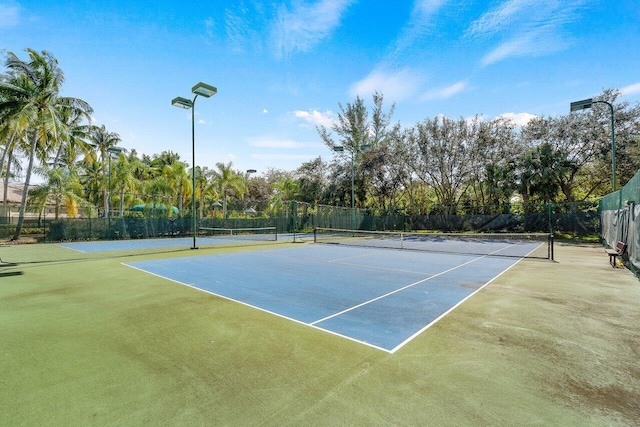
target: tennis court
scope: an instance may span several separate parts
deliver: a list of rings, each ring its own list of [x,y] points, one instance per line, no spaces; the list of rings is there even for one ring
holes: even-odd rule
[[[167,238],[143,239],[131,239],[104,241],[77,242],[63,243],[58,245],[78,252],[86,253],[155,249],[179,247],[192,247],[194,242],[192,237],[169,237]],[[261,227],[263,228],[240,229],[218,228],[203,228],[200,232],[205,234],[196,238],[197,246],[214,246],[224,244],[228,244],[248,242],[271,241],[277,241],[277,236],[275,227]]]
[[[246,252],[216,254],[170,259],[131,262],[126,265],[244,304],[389,352],[397,350],[496,277],[516,263],[518,258],[481,255],[453,254],[316,244],[307,244],[294,247]],[[537,242],[529,242],[525,249],[520,242],[519,250],[529,253],[541,245]],[[505,242],[494,242],[494,253],[505,246]]]

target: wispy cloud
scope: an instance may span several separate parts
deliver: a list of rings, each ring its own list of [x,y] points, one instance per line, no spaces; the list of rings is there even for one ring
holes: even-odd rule
[[[625,96],[626,95],[634,95],[640,93],[640,82],[633,84],[625,87],[620,90],[621,94],[621,95]]]
[[[307,111],[301,110],[297,110],[293,112],[296,118],[304,120],[307,124],[315,126],[320,126],[331,127],[334,122],[334,115],[329,109],[323,113],[314,109]]]
[[[5,28],[13,28],[19,25],[20,19],[20,8],[18,4],[14,2],[10,1],[5,4],[0,4],[0,29]]]
[[[398,102],[408,98],[415,94],[424,83],[426,79],[422,74],[415,70],[407,68],[397,70],[391,70],[375,69],[367,76],[363,79],[351,85],[349,92],[350,97],[367,97],[377,91],[381,93],[392,102]]]
[[[494,8],[486,12],[471,24],[466,33],[467,37],[482,38],[490,38],[499,37],[501,40],[498,45],[482,58],[482,65],[489,65],[511,57],[526,56],[540,56],[563,50],[570,44],[569,39],[563,31],[563,27],[580,19],[580,10],[587,0],[504,0]]]
[[[266,20],[259,3],[255,3],[253,9],[249,9],[244,2],[240,2],[233,8],[226,8],[224,20],[226,36],[231,50],[237,53],[243,53],[248,50],[254,51],[258,51],[262,50],[262,43],[259,31],[266,26]],[[216,26],[215,20],[210,18],[205,22],[207,34],[212,34]]]
[[[395,49],[396,53],[401,51],[409,47],[419,40],[421,36],[430,31],[433,27],[432,23],[433,17],[449,0],[415,0],[413,8],[409,20],[405,27],[401,31],[395,45]]]
[[[340,25],[342,17],[348,8],[356,0],[321,0],[311,3],[297,2],[290,8],[283,4],[278,9],[277,16],[271,32],[276,57],[285,57],[296,51],[303,52],[309,51],[331,35],[334,29]]]
[[[468,85],[467,81],[461,81],[448,86],[443,88],[435,89],[429,91],[423,95],[419,100],[424,101],[435,99],[447,99],[463,91]]]

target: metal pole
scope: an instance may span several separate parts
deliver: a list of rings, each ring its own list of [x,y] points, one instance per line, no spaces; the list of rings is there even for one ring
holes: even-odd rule
[[[614,193],[616,190],[616,156],[615,133],[615,121],[613,105],[607,101],[594,101],[591,103],[601,103],[606,104],[609,106],[611,118],[611,141],[612,163],[612,189]]]
[[[196,245],[197,224],[196,219],[196,184],[195,175],[196,171],[195,156],[195,103],[198,96],[197,93],[193,100],[191,109],[192,113],[192,223],[193,245],[191,249],[198,249]]]
[[[108,160],[108,179],[107,200],[107,208],[108,230],[108,238],[111,238],[110,217],[110,211],[111,203],[110,199],[111,181],[111,154],[112,153],[108,152],[109,159]]]
[[[356,221],[355,216],[355,202],[354,185],[355,165],[355,161],[354,157],[355,157],[354,151],[352,151],[351,166],[351,209],[352,207],[351,213],[352,211],[351,220],[352,230],[354,230]]]
[[[606,102],[609,106],[611,114],[611,129],[612,151],[612,187],[614,193],[617,185],[616,182],[616,148],[615,141],[614,118],[614,112],[612,104]]]

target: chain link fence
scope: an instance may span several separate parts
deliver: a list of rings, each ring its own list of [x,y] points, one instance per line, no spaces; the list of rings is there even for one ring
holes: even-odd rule
[[[197,227],[239,228],[276,227],[279,234],[311,232],[315,227],[380,231],[416,231],[421,230],[451,232],[517,232],[530,233],[534,232],[553,233],[558,237],[579,240],[597,240],[600,232],[601,215],[596,202],[581,202],[539,205],[512,204],[507,208],[501,207],[498,213],[491,213],[491,207],[466,207],[461,214],[445,214],[452,211],[445,207],[435,207],[426,215],[407,214],[403,209],[389,209],[387,213],[379,213],[364,209],[319,205],[295,201],[286,201],[274,206],[264,202],[253,202],[253,209],[227,211],[226,217],[220,209],[198,212]],[[36,213],[32,212],[26,217],[22,235],[35,237],[38,241],[49,242],[115,239],[133,239],[192,235],[192,220],[189,210],[183,217],[151,212],[133,212],[120,217],[117,211],[106,217],[89,216],[80,218],[67,218],[63,214],[56,219],[51,211]],[[16,210],[0,216],[0,238],[10,238],[16,229]]]
[[[626,252],[622,257],[626,266],[640,276],[640,223],[637,219],[640,212],[640,171],[622,188],[602,198],[599,203],[599,210],[602,224],[601,235],[602,243],[609,248],[616,248],[618,242],[626,243]]]

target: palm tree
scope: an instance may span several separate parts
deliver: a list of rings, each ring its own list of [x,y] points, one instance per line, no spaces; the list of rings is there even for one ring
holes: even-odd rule
[[[196,166],[195,174],[196,192],[196,198],[199,202],[198,206],[199,212],[199,217],[203,219],[203,212],[206,199],[212,202],[218,199],[218,195],[212,180],[212,171],[205,167]]]
[[[99,205],[101,201],[100,193],[101,193],[103,179],[102,176],[102,167],[100,161],[90,156],[80,162],[80,181],[83,187],[85,193],[85,197],[94,207]]]
[[[56,202],[54,214],[57,221],[59,214],[59,202],[64,203],[67,213],[69,217],[75,217],[79,206],[85,207],[90,204],[82,197],[83,191],[75,166],[68,167],[64,166],[62,167],[44,167],[41,173],[47,177],[46,184],[39,186],[34,190],[30,191],[29,206],[36,207],[39,212],[42,212],[49,198],[53,197]]]
[[[133,162],[122,153],[120,153],[114,168],[114,184],[119,190],[120,195],[119,212],[119,216],[122,217],[124,213],[125,194],[127,190],[134,191],[140,182],[134,177],[134,166],[136,158],[132,156]]]
[[[271,185],[273,192],[270,197],[269,204],[271,211],[274,213],[280,212],[286,201],[294,200],[298,198],[300,193],[300,189],[298,181],[294,180],[294,178],[290,176],[283,176]]]
[[[59,93],[64,80],[64,75],[53,55],[45,50],[40,53],[28,48],[29,62],[22,61],[13,52],[8,52],[5,65],[8,70],[7,76],[0,81],[0,111],[3,111],[0,131],[12,140],[23,144],[28,160],[24,186],[18,221],[12,240],[19,239],[23,224],[29,185],[37,153],[43,157],[60,143],[69,140],[69,130],[64,116],[69,109],[88,119],[92,109],[85,101],[70,97],[61,97]]]
[[[108,198],[110,189],[108,189],[107,164],[109,154],[109,149],[115,147],[121,140],[120,136],[114,132],[109,132],[104,125],[99,127],[94,125],[90,133],[90,143],[99,154],[103,173],[103,216],[107,217],[109,206],[109,200]]]
[[[225,164],[220,162],[216,164],[217,170],[212,171],[214,177],[213,182],[218,194],[223,198],[223,218],[226,218],[227,214],[227,200],[230,195],[234,195],[237,197],[243,197],[245,186],[243,177],[239,174],[231,169],[232,163]]]
[[[162,168],[162,173],[173,190],[173,194],[177,195],[178,208],[181,213],[183,212],[183,203],[186,197],[187,199],[192,193],[192,183],[186,169],[187,165],[188,164],[178,161],[171,164],[167,164]]]

